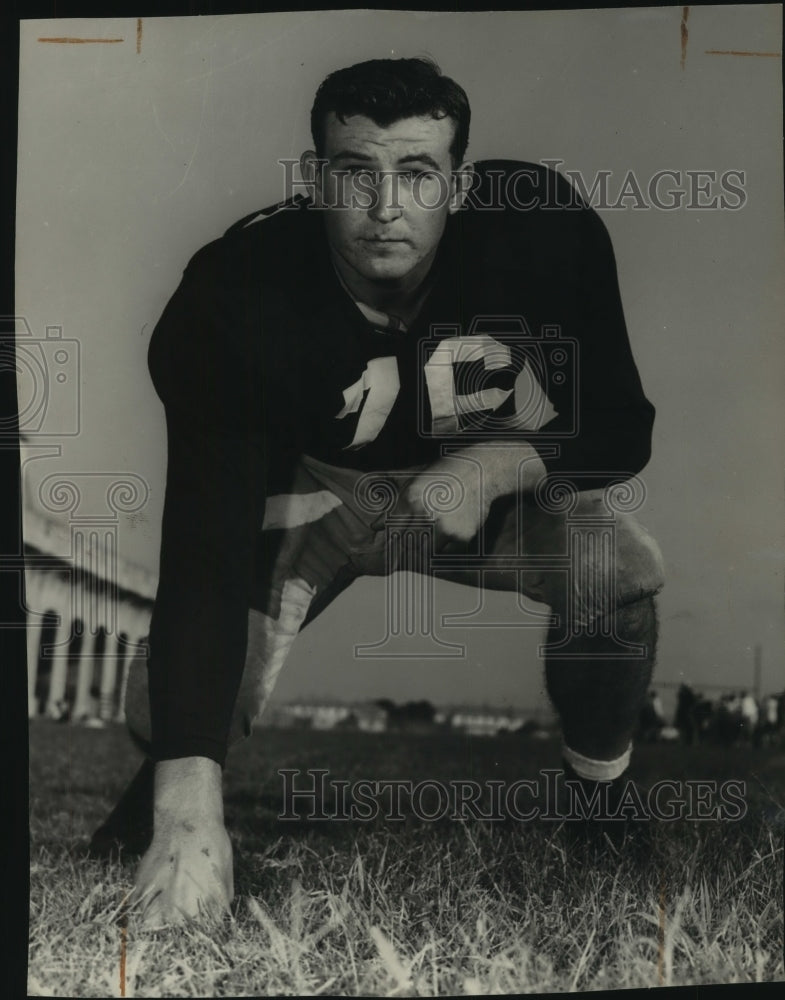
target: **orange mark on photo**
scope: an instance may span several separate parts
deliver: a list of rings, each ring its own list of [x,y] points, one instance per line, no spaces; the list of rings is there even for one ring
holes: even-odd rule
[[[781,57],[782,53],[778,52],[762,52],[754,51],[732,50],[705,50],[705,54],[744,56],[773,57]]]
[[[689,34],[687,24],[690,9],[689,6],[684,6],[682,12],[682,18],[680,27],[681,37],[681,69],[684,70],[686,59],[688,38]]]
[[[108,44],[119,43],[125,40],[121,38],[112,38],[108,39],[98,38],[57,37],[49,38],[45,37],[36,39],[40,42],[48,43],[67,44],[102,43]]]
[[[658,932],[657,936],[658,954],[658,959],[657,968],[659,985],[663,986],[665,978],[664,974],[665,940],[665,887],[663,883],[660,888],[658,914]]]
[[[127,928],[124,923],[121,929],[121,944],[120,967],[120,997],[126,997],[126,963],[127,941]]]

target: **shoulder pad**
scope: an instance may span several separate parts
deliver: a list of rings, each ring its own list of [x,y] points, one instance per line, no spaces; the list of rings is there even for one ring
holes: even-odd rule
[[[506,159],[490,159],[475,162],[475,177],[466,202],[466,208],[492,212],[511,208],[517,210],[567,208],[575,209],[588,207],[570,181],[549,164],[562,162],[557,160],[538,163]]]
[[[224,236],[236,233],[254,224],[270,218],[281,212],[288,210],[297,209],[310,199],[305,195],[296,195],[291,198],[250,214],[239,220],[227,229]]]

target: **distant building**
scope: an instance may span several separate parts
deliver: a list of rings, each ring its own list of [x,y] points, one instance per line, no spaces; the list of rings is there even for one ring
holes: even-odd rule
[[[398,706],[384,698],[376,702],[356,703],[321,701],[306,701],[271,705],[260,721],[261,726],[297,727],[318,730],[352,730],[375,733],[390,731],[400,731],[406,733],[429,733],[439,728],[475,736],[493,736],[516,733],[534,738],[550,736],[553,730],[553,719],[541,711],[525,712],[521,710],[471,706],[450,707],[435,709],[430,720],[416,718],[416,713],[408,710],[427,704],[423,702],[410,702]]]
[[[66,525],[39,510],[26,491],[23,510],[26,612],[27,616],[28,716],[97,724],[124,719],[124,693],[130,661],[144,650],[157,583],[156,575],[122,558],[117,551],[116,523],[122,492],[102,519],[75,518]],[[70,482],[62,481],[63,497]]]
[[[486,735],[491,736],[520,729],[526,723],[526,718],[522,715],[515,712],[500,710],[477,708],[467,708],[452,712],[448,719],[451,728],[463,731],[471,735]]]
[[[382,732],[388,729],[388,717],[386,712],[378,706],[373,704],[353,706],[351,714],[344,724],[348,728],[356,728],[361,731],[368,732]]]
[[[371,732],[383,732],[387,727],[387,716],[384,710],[372,704],[353,705],[342,703],[303,702],[276,706],[274,713],[275,723],[284,726],[304,726],[316,730],[330,730],[336,727]]]

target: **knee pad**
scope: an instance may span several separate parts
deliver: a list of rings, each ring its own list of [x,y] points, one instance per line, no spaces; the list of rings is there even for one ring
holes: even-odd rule
[[[623,606],[646,597],[655,596],[664,586],[664,563],[661,551],[657,543],[644,527],[632,517],[622,515],[617,517],[615,570],[616,582],[616,606]]]
[[[620,608],[657,594],[662,588],[664,580],[663,559],[658,545],[645,529],[630,515],[617,515],[612,524],[602,527],[598,533],[590,527],[577,544],[573,544],[569,580],[567,612],[574,626],[582,628]]]

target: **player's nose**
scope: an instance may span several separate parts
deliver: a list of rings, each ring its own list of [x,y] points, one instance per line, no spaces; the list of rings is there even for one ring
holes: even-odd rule
[[[374,221],[385,222],[393,221],[402,215],[403,207],[400,201],[400,191],[395,172],[380,172],[375,187],[375,196],[369,214]]]

